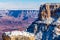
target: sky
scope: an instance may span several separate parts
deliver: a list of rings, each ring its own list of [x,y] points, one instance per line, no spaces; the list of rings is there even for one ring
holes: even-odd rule
[[[60,3],[60,0],[0,0],[0,11],[2,9],[6,9],[4,10],[9,9],[13,9],[26,10],[39,10],[40,5],[46,3]]]

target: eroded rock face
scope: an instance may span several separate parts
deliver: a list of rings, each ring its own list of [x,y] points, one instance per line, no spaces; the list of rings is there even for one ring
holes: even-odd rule
[[[9,28],[13,28],[13,27],[16,28],[16,26],[21,29],[20,26],[25,26],[26,28],[27,24],[29,24],[32,23],[32,25],[29,26],[30,28],[27,28],[30,29],[33,32],[35,31],[35,32],[38,31],[37,35],[36,36],[37,36],[37,40],[40,40],[43,39],[43,40],[48,39],[49,40],[49,39],[52,40],[54,38],[52,36],[54,33],[53,32],[55,26],[54,26],[55,24],[53,25],[54,22],[56,22],[58,20],[58,18],[60,18],[60,4],[45,4],[40,7],[40,10],[38,15],[38,18],[37,21],[34,21],[34,19],[32,17],[36,17],[36,16],[34,16],[34,15],[30,16],[31,14],[29,14],[29,13],[32,13],[30,12],[25,16],[26,19],[23,18],[24,15],[23,15],[23,13],[21,14],[21,16],[19,16],[18,18],[14,18],[14,17],[9,16],[9,19],[8,16],[5,17],[3,17],[4,20],[2,20],[2,22],[4,22],[3,24],[6,23],[5,20],[8,19],[12,21],[13,20],[12,24],[13,23],[13,25],[9,26],[10,24],[9,25],[4,25],[5,26],[0,28],[2,30],[1,28],[5,29],[6,28],[8,29],[7,27],[9,26]],[[37,30],[34,29],[35,27],[34,27],[34,24],[37,24],[38,26],[37,26],[38,28],[36,28]],[[37,21],[43,21],[43,23],[36,23]],[[28,20],[26,20],[28,15],[29,16],[28,18]],[[19,26],[17,22],[19,22]],[[38,36],[39,35],[41,34],[41,36]],[[52,20],[50,20],[50,17]],[[11,22],[9,21],[9,23]],[[52,24],[51,26],[50,24]],[[17,20],[19,20],[17,21]],[[23,20],[25,20],[23,21]],[[20,21],[22,21],[20,22]],[[8,22],[7,23],[8,24]],[[27,23],[27,22],[29,22]],[[20,25],[20,24],[22,24]],[[42,31],[40,32],[40,31]],[[55,37],[57,37],[55,36]],[[31,17],[31,18],[30,17]],[[0,20],[1,21],[1,20]],[[33,22],[34,21],[34,22]],[[33,23],[32,22],[33,22]],[[2,24],[2,23],[1,23]],[[17,25],[18,25],[18,26]],[[26,25],[26,26],[25,26]],[[53,26],[52,25],[53,25]],[[5,28],[4,27],[5,27]],[[10,29],[9,29],[10,30]],[[6,30],[7,31],[7,30]],[[40,37],[41,37],[41,38]],[[44,38],[43,38],[44,37]],[[40,39],[39,38],[40,38]]]
[[[36,20],[38,14],[38,10],[0,10],[0,40],[2,39],[2,33],[4,32],[17,30],[23,31],[24,30],[35,20]]]
[[[60,15],[59,12],[60,14],[59,9],[60,11],[60,4],[52,4],[54,3],[50,4],[48,3],[46,4],[41,5],[40,10],[40,16],[43,18],[41,19],[46,18],[44,19],[51,17],[60,17],[60,16],[57,15]],[[39,18],[40,18],[40,17],[39,16]]]
[[[60,29],[59,28],[60,28],[60,22],[59,19],[60,19],[60,12],[59,11],[60,11],[60,4],[54,4],[52,3],[52,4],[45,4],[40,7],[40,17],[39,18],[41,17],[42,21],[45,21],[46,23],[43,22],[42,24],[44,23],[44,24],[47,24],[47,26],[43,27],[46,28],[47,27],[47,30],[44,31],[44,32],[41,32],[42,33],[42,38],[40,38],[40,40],[42,39],[42,40],[53,40],[54,39],[55,40],[54,37],[56,38],[57,37],[57,35],[60,36]],[[37,40],[39,40],[40,35],[39,37],[37,37]],[[50,19],[48,18],[52,18],[53,20]],[[52,23],[48,24],[49,23],[49,21]],[[56,33],[57,35],[53,34]],[[54,26],[54,25],[57,25],[57,26]],[[58,39],[60,40],[58,36]],[[47,19],[49,20],[47,21]],[[53,31],[55,31],[54,33]],[[41,22],[40,25],[41,25]],[[54,23],[54,22],[56,22]],[[52,35],[50,36],[50,35]],[[43,38],[43,37],[45,37]],[[46,21],[45,20],[46,20]],[[47,22],[46,21],[47,21]],[[41,30],[41,29],[40,29]],[[38,33],[37,33],[38,34]],[[55,35],[55,36],[54,36]],[[57,40],[57,39],[56,40]]]
[[[55,33],[58,35],[60,35],[60,26],[59,24],[56,28],[55,26]]]
[[[59,13],[60,14],[59,10],[60,11],[60,4],[54,4],[54,3],[50,4],[48,3],[48,4],[43,4],[43,5],[41,5],[40,10],[38,15],[38,19],[31,24],[28,29],[29,32],[34,32],[33,30],[35,30],[34,28],[35,28],[34,24],[39,25],[37,26],[37,32],[36,32],[37,34],[36,34],[36,40],[55,40],[56,37],[57,37],[56,33],[54,32],[55,30],[54,29],[55,27],[58,27],[56,25],[58,25],[59,24],[60,25],[60,21],[58,21],[60,17]],[[58,21],[58,22],[57,21]],[[30,31],[29,30],[30,30]],[[59,36],[59,35],[58,35]]]

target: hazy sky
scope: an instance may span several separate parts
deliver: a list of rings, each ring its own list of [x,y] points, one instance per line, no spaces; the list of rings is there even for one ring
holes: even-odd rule
[[[37,9],[38,10],[41,4],[46,3],[60,3],[60,0],[0,0],[0,9],[21,9],[19,10],[28,9]]]

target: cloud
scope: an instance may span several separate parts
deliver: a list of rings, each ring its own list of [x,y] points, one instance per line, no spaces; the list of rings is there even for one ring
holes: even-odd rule
[[[4,2],[0,2],[0,10],[5,9],[17,9],[21,10],[26,9],[26,10],[31,9],[35,9],[35,10],[39,9],[40,5],[41,4],[35,3],[16,3],[6,2],[2,3]]]

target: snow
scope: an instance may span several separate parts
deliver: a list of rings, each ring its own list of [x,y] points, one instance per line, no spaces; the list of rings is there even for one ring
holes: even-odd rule
[[[57,27],[54,29],[56,34],[59,35],[60,35],[60,29],[58,29]]]
[[[30,36],[34,36],[34,34],[27,32],[23,31],[19,31],[15,30],[17,31],[5,32],[5,34],[11,37],[12,36],[19,36],[20,35],[29,37]]]
[[[41,40],[42,38],[42,32],[40,30],[39,34],[38,32],[35,38],[37,40]]]
[[[54,19],[50,17],[50,18],[45,19],[41,21],[37,21],[36,23],[42,23],[51,24],[52,23]]]
[[[58,18],[58,20],[52,24],[59,25],[60,25],[60,18]]]
[[[60,24],[60,19],[59,17],[56,23]]]

